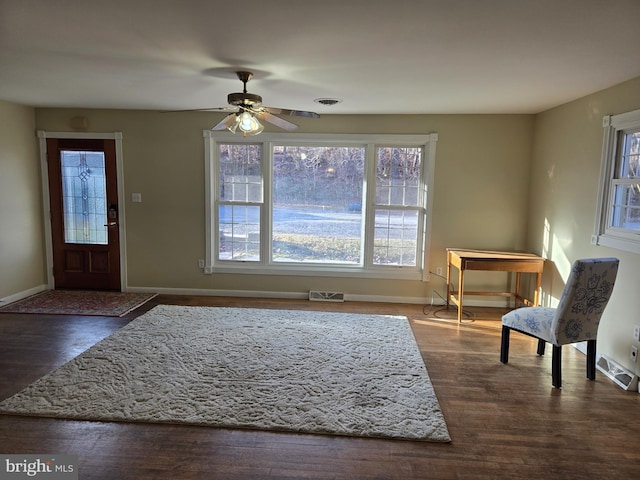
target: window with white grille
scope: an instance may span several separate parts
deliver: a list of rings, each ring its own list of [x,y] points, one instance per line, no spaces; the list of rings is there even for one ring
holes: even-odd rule
[[[433,175],[437,135],[321,135],[263,134],[258,138],[246,139],[228,134],[205,131],[208,212],[207,217],[207,271],[233,271],[249,273],[281,273],[305,275],[343,274],[384,278],[426,279]]]
[[[604,134],[603,154],[599,195],[599,207],[596,219],[596,229],[593,239],[593,243],[640,253],[640,110],[613,116],[607,116],[603,118]]]

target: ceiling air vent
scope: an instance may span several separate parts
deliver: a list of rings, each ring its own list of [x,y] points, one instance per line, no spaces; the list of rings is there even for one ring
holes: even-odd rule
[[[309,291],[309,301],[317,301],[338,302],[344,302],[344,292],[312,291]]]
[[[325,106],[332,106],[342,102],[342,100],[341,99],[331,98],[318,98],[313,101],[315,102],[321,104]]]

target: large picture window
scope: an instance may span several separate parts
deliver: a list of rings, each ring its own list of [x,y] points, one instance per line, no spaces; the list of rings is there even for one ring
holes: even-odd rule
[[[425,279],[430,220],[431,190],[437,135],[416,136],[412,135],[260,135],[260,141],[204,131],[207,177],[207,272],[228,271],[251,273],[277,273],[301,275],[341,275]]]

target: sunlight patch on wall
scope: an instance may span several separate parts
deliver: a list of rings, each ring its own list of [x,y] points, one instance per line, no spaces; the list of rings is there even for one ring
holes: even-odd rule
[[[549,220],[545,217],[544,224],[542,244],[542,257],[548,259],[550,252],[550,245],[551,229]]]
[[[571,263],[566,254],[559,239],[554,233],[549,220],[545,218],[544,223],[542,245],[542,256],[547,259],[545,278],[540,304],[549,307],[557,307],[558,303],[566,282],[571,270]]]

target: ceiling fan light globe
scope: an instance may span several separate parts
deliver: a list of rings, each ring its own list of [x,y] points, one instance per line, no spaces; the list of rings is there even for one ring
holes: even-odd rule
[[[238,127],[242,132],[251,134],[256,135],[263,131],[264,127],[260,123],[251,113],[245,111],[238,116]]]
[[[238,116],[239,126],[240,130],[245,131],[243,132],[248,132],[254,128],[253,117],[251,114],[245,111]]]
[[[257,135],[261,133],[264,129],[264,127],[261,123],[256,120],[257,125],[258,124],[257,128],[250,132],[246,132],[252,135]]]
[[[233,133],[235,133],[238,124],[237,120],[237,116],[233,114],[231,114],[226,117],[222,123],[227,129]]]

